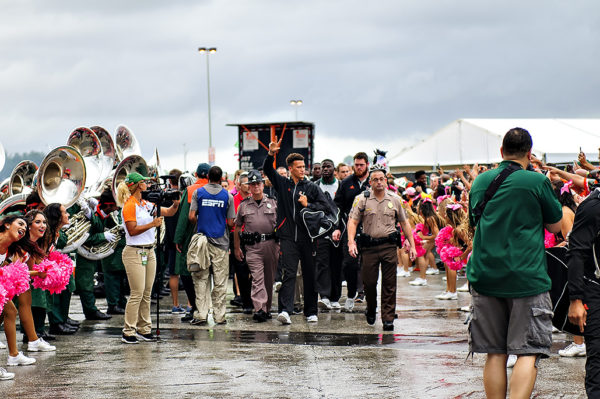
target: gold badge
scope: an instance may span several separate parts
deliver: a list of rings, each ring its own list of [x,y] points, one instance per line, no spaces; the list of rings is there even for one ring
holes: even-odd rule
[[[388,206],[391,210],[393,208],[393,204],[390,202],[388,202]]]

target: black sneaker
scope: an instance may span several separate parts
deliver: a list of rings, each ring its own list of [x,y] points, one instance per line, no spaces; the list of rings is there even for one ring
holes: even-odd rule
[[[191,313],[187,313],[181,318],[181,322],[190,322],[193,318],[192,314]]]
[[[157,341],[157,340],[156,336],[151,333],[145,334],[143,334],[137,333],[137,337],[141,340],[147,342],[153,342]]]
[[[376,320],[376,316],[375,314],[371,315],[367,312],[365,312],[366,318],[367,323],[370,325],[374,325]]]
[[[191,325],[198,325],[196,326],[202,325],[206,325],[207,323],[207,321],[206,320],[202,320],[193,318],[192,319],[190,322]]]
[[[121,340],[123,343],[130,344],[138,344],[139,342],[136,336],[127,336],[123,334]]]
[[[358,294],[355,300],[355,303],[362,303],[364,302],[365,294],[362,292]]]

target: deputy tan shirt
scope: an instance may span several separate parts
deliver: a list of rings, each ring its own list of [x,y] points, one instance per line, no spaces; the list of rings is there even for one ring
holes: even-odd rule
[[[381,201],[377,200],[369,188],[370,196],[365,198],[364,192],[356,196],[349,217],[362,223],[364,233],[374,238],[379,238],[386,237],[396,231],[396,224],[406,220],[406,216],[402,204],[401,198],[388,190]]]
[[[277,204],[275,199],[264,196],[259,205],[251,196],[240,203],[235,221],[236,226],[240,226],[244,225],[244,231],[251,233],[268,234],[273,233],[276,225],[277,215]]]

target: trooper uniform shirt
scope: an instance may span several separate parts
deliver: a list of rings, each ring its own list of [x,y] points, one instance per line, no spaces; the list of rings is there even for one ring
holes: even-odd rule
[[[370,195],[366,198],[364,192],[356,197],[352,206],[349,217],[362,223],[364,233],[374,238],[382,238],[388,236],[396,231],[396,223],[407,220],[400,197],[387,190],[382,200],[378,200],[370,189],[369,191]]]
[[[252,233],[269,234],[274,232],[277,218],[277,202],[272,198],[264,197],[258,204],[251,196],[241,202],[239,206],[235,223],[238,227],[244,225],[244,231]]]

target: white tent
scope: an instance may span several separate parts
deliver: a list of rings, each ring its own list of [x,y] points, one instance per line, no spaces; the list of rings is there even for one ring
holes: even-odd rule
[[[533,153],[550,163],[573,162],[581,148],[589,159],[595,162],[598,158],[598,149],[600,145],[600,119],[459,119],[449,124],[422,141],[391,158],[389,162],[393,170],[403,170],[420,168],[431,169],[437,165],[450,166],[478,163],[493,163],[501,161],[500,148],[504,134],[513,127],[521,127],[529,131],[533,139]]]

